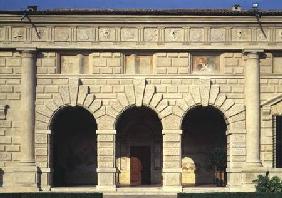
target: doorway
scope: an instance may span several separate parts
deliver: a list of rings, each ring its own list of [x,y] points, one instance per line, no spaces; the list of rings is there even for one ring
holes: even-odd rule
[[[127,186],[150,185],[162,185],[162,126],[157,114],[154,111],[147,107],[131,107],[122,113],[118,119],[116,125],[117,132],[116,139],[116,149],[117,185],[120,187]]]
[[[150,147],[146,146],[132,146],[130,149],[130,162],[131,160],[130,167],[130,178],[131,182],[130,182],[132,186],[139,185],[150,185],[151,183],[151,154]]]

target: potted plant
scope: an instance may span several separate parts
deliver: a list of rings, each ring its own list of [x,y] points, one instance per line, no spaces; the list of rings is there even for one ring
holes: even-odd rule
[[[224,147],[216,147],[215,149],[211,150],[212,151],[208,153],[208,161],[207,166],[209,170],[214,170],[215,180],[216,187],[217,186],[225,186],[226,181],[225,172],[227,161],[227,157],[226,148]]]

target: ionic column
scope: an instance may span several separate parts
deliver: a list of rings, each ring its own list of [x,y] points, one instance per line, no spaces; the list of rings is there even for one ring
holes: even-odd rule
[[[181,160],[182,156],[181,151],[181,138],[182,130],[164,130],[162,131],[163,135],[163,186],[164,190],[173,191],[181,191],[182,188],[181,183],[181,175],[182,171],[181,166]]]
[[[246,129],[247,133],[246,138],[246,166],[261,166],[260,155],[260,73],[259,56],[264,50],[244,50],[244,54],[245,54],[247,58],[245,64],[245,93],[246,115]]]
[[[100,190],[110,191],[114,191],[116,188],[116,178],[115,157],[115,138],[116,130],[98,130],[96,131],[97,137],[97,150],[98,158],[97,156],[98,166],[97,170],[98,178],[98,184],[97,188]]]

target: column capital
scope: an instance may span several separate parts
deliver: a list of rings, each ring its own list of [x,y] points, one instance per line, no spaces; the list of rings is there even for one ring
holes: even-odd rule
[[[22,55],[22,57],[27,58],[31,58],[36,54],[37,50],[37,48],[17,48],[16,50],[20,52]]]
[[[264,50],[262,49],[243,49],[243,54],[247,56],[249,57],[247,58],[252,58],[256,59],[263,54],[264,54]]]

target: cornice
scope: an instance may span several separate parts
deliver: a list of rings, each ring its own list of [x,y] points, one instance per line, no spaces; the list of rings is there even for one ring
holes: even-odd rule
[[[256,24],[257,20],[255,16],[184,16],[166,16],[144,15],[29,15],[31,21],[36,24],[58,24],[62,23],[67,24],[102,24],[100,23],[109,24],[133,24],[137,23],[142,24],[185,24],[205,23],[216,24],[220,23],[233,24],[245,24],[243,23],[252,24]],[[28,20],[21,21],[22,15],[16,14],[0,14],[0,23],[6,23],[13,24],[18,23],[22,24],[29,23]],[[282,23],[282,16],[262,16],[260,20],[261,23],[271,24]]]

